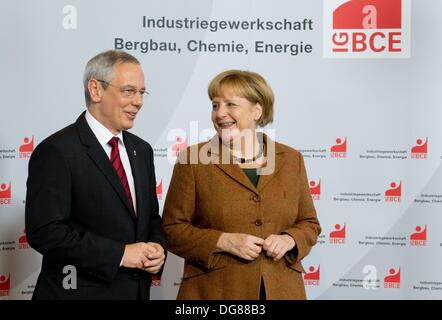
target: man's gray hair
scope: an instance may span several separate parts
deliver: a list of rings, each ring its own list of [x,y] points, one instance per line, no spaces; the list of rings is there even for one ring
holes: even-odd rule
[[[110,50],[100,53],[88,61],[84,71],[83,80],[86,104],[87,108],[91,101],[91,99],[88,88],[88,84],[89,80],[93,79],[102,80],[108,82],[112,81],[112,74],[113,66],[117,64],[124,63],[131,63],[141,65],[137,58],[123,51],[114,50]],[[102,83],[103,88],[106,89],[107,85],[106,83]]]

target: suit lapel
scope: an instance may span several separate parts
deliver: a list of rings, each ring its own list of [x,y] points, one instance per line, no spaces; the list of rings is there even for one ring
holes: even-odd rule
[[[275,178],[277,174],[282,167],[285,159],[284,160],[283,154],[276,154],[275,157],[275,164],[274,169],[271,173],[261,174],[259,179],[257,189],[261,192],[271,180]]]
[[[228,175],[237,182],[257,194],[257,190],[239,166],[235,164],[215,164],[215,166],[219,167],[222,171]]]
[[[264,138],[266,146],[266,150],[267,162],[266,167],[264,167],[262,171],[259,179],[257,188],[261,192],[266,186],[271,181],[275,178],[280,170],[283,166],[285,162],[285,153],[279,144],[269,138],[268,136],[264,135]]]
[[[228,148],[219,141],[219,137],[216,135],[210,140],[210,146],[208,150],[208,154],[211,159],[212,163],[220,169],[234,180],[250,190],[255,193],[259,192],[258,191],[243,171],[237,164],[233,164],[233,159]]]
[[[137,151],[132,141],[127,133],[123,131],[123,138],[126,149],[131,167],[133,179],[134,179],[135,190],[136,196],[136,201],[137,215],[134,215],[139,217],[142,211],[142,202],[143,196],[139,192],[142,190],[141,185],[142,183],[139,165],[140,163],[139,159],[140,155],[137,156]]]
[[[80,139],[83,144],[88,147],[87,154],[106,178],[112,187],[126,207],[129,212],[134,218],[135,214],[129,203],[122,184],[120,179],[115,169],[112,165],[110,161],[105,152],[87,123],[85,117],[85,111],[77,120],[76,125]]]

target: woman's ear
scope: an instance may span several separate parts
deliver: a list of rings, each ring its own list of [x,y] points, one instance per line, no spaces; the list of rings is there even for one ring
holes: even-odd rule
[[[255,109],[255,113],[254,120],[257,121],[261,118],[263,111],[263,110],[262,106],[258,103],[256,103],[254,107]]]

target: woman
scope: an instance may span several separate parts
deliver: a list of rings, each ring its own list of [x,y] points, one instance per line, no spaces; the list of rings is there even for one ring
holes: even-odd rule
[[[273,92],[264,79],[256,73],[236,70],[229,70],[217,75],[211,82],[208,89],[209,98],[212,102],[212,121],[217,135],[208,142],[192,146],[181,153],[175,166],[163,213],[163,224],[171,252],[185,259],[184,273],[177,299],[306,299],[302,275],[303,269],[301,261],[310,251],[320,233],[320,227],[309,191],[306,173],[302,156],[299,152],[287,146],[275,142],[265,135],[256,132],[257,126],[264,126],[273,120]]]

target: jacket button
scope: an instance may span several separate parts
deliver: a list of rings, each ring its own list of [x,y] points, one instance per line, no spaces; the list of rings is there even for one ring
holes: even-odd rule
[[[261,196],[255,195],[251,197],[251,201],[252,200],[256,202],[259,202],[261,200],[260,197]]]
[[[261,226],[262,224],[262,220],[260,219],[256,219],[258,220],[255,220],[254,224],[257,226]]]

